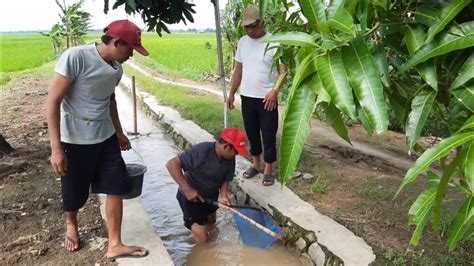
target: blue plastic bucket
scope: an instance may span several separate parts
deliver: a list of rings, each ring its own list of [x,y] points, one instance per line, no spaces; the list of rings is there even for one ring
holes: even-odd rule
[[[137,197],[141,195],[142,192],[143,182],[144,175],[147,170],[146,166],[141,164],[126,164],[127,171],[129,176],[129,180],[131,184],[131,188],[130,192],[124,195],[123,196],[124,199],[132,199]]]

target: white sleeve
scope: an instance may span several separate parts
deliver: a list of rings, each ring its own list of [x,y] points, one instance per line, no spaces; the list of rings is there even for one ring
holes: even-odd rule
[[[235,60],[236,61],[240,63],[242,63],[241,53],[242,39],[240,39],[237,46],[237,50],[234,58]]]

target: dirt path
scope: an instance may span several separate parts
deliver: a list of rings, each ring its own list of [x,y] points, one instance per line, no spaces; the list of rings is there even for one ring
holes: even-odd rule
[[[42,264],[62,265],[75,263],[80,264],[109,264],[103,258],[107,241],[105,227],[99,211],[99,203],[96,197],[91,197],[85,208],[81,209],[79,214],[80,232],[84,240],[84,245],[81,250],[73,253],[66,251],[61,245],[63,241],[65,228],[63,213],[61,209],[61,196],[60,179],[53,176],[49,162],[50,151],[44,105],[49,84],[48,80],[29,78],[19,80],[9,88],[0,91],[1,95],[0,104],[0,132],[15,149],[13,153],[6,155],[0,154],[0,265],[17,264],[25,264],[29,265]]]
[[[369,137],[361,125],[355,124],[348,127],[352,146],[340,138],[329,125],[313,119],[312,124],[312,134],[306,143],[297,170],[315,176],[308,180],[297,178],[288,183],[288,187],[322,213],[331,217],[367,241],[377,254],[376,265],[399,264],[468,264],[474,262],[474,245],[473,241],[462,244],[454,253],[447,252],[446,239],[435,235],[428,225],[419,246],[415,247],[409,244],[414,228],[407,225],[408,220],[407,213],[418,194],[426,188],[426,179],[422,176],[402,191],[398,198],[392,200],[406,172],[414,162],[415,156],[409,157],[406,150],[405,135],[396,132],[388,131],[380,135]],[[162,82],[203,90],[217,96],[223,97],[217,84],[200,84],[196,82],[171,79],[137,64],[130,64],[134,68]],[[454,211],[461,198],[450,190],[446,199],[445,212],[448,216]]]

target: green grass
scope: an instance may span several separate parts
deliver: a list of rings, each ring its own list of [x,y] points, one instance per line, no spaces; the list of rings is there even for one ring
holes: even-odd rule
[[[0,72],[12,72],[25,70],[35,68],[40,66],[47,62],[52,61],[55,57],[53,49],[51,44],[49,38],[36,34],[15,35],[13,34],[0,34],[1,41],[0,58]],[[0,77],[0,84],[5,82],[5,77]]]
[[[310,188],[313,193],[318,193],[324,195],[328,194],[330,191],[334,183],[334,180],[330,177],[326,171],[321,169],[313,178],[312,180],[313,180]]]
[[[390,199],[393,195],[393,193],[384,189],[379,187],[374,181],[369,179],[363,186],[361,190],[357,193],[361,196],[377,202],[386,200]]]
[[[162,105],[170,106],[179,112],[183,118],[191,120],[212,134],[222,131],[223,127],[223,101],[218,98],[196,90],[184,87],[165,84],[159,82],[152,78],[148,77],[128,66],[124,64],[124,72],[128,75],[135,75],[137,86],[147,90],[155,96]],[[240,111],[234,110],[229,113],[229,127],[234,127],[243,128],[243,124]]]
[[[51,61],[39,67],[22,71],[12,72],[0,72],[0,90],[7,88],[17,80],[24,77],[35,77],[49,79],[53,78],[54,71],[54,67],[55,61]]]
[[[216,40],[214,34],[201,34],[179,33],[165,34],[161,38],[155,33],[148,33],[142,35],[143,46],[149,51],[150,55],[147,57],[142,56],[138,53],[134,53],[135,60],[151,68],[172,76],[195,80],[200,80],[209,74],[216,74],[218,70]]]

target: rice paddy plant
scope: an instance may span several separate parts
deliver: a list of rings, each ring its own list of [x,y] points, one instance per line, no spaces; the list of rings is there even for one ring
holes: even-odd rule
[[[55,57],[53,49],[49,39],[46,37],[39,34],[0,34],[1,41],[0,58],[0,72],[15,72],[38,67],[54,59]]]

